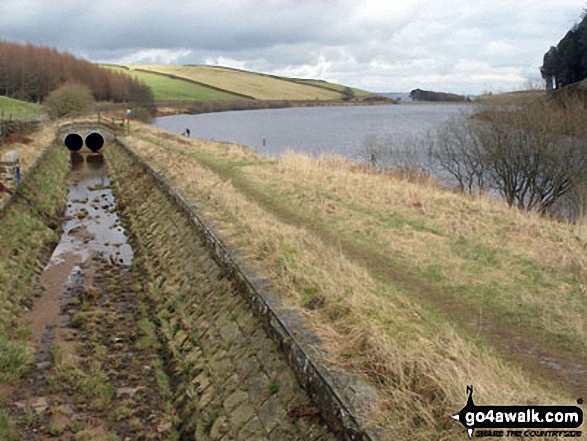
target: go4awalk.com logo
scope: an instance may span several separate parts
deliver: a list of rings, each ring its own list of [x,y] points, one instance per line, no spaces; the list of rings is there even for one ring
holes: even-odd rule
[[[583,410],[576,406],[476,406],[473,401],[473,386],[467,386],[468,399],[466,405],[459,412],[451,417],[460,422],[467,430],[470,440],[475,433],[475,437],[485,437],[489,436],[500,437],[560,437],[579,438],[582,434],[580,430],[572,430],[579,428],[583,422]],[[582,399],[578,399],[578,404],[583,404]]]

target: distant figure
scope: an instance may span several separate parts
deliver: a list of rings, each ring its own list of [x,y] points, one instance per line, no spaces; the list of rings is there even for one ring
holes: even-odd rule
[[[129,119],[130,119],[132,112],[130,108],[127,108],[126,113],[126,118]]]
[[[190,137],[190,133],[191,133],[189,129],[190,128],[186,128],[185,132],[187,137]]]
[[[262,145],[265,146],[266,146],[266,140],[264,137],[262,140]]]

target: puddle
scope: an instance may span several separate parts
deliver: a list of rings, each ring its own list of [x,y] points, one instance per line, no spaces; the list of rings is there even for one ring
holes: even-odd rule
[[[118,216],[113,210],[115,203],[107,173],[107,167],[101,153],[81,153],[73,152],[71,156],[72,168],[68,182],[69,188],[68,202],[63,226],[64,232],[60,242],[54,252],[50,262],[49,266],[61,263],[63,254],[72,253],[81,256],[83,262],[95,252],[99,253],[103,258],[120,265],[130,265],[133,255],[132,250],[128,243]]]
[[[118,266],[129,266],[132,260],[133,253],[125,235],[118,216],[113,210],[115,203],[107,173],[107,168],[101,153],[71,153],[71,169],[68,179],[69,192],[61,239],[40,277],[40,283],[44,289],[43,295],[34,302],[32,309],[27,315],[36,349],[36,363],[44,363],[49,360],[50,346],[61,341],[60,331],[70,318],[62,310],[73,295],[82,290],[88,279],[92,280],[94,269],[91,261],[96,254]]]

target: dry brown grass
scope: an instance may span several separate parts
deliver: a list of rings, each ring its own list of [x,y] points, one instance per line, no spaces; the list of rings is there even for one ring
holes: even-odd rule
[[[44,123],[33,133],[26,135],[27,138],[31,138],[33,141],[29,143],[16,143],[0,145],[0,156],[1,156],[8,151],[15,150],[20,154],[20,162],[21,172],[25,172],[36,160],[50,144],[54,137],[54,126],[49,123]]]
[[[337,92],[307,85],[292,82],[250,72],[240,71],[221,67],[203,66],[159,65],[137,65],[132,67],[173,75],[195,81],[228,91],[246,95],[262,100],[336,100],[341,98],[341,94]]]
[[[567,402],[573,396],[525,370],[529,365],[512,363],[509,355],[485,343],[484,334],[492,330],[466,323],[508,316],[490,325],[526,336],[539,329],[539,342],[558,348],[560,336],[573,352],[585,347],[586,307],[583,275],[587,262],[581,243],[585,233],[584,227],[559,224],[531,214],[521,213],[489,199],[470,199],[429,185],[415,184],[374,173],[338,157],[309,158],[291,153],[277,163],[238,145],[189,140],[143,125],[140,137],[129,137],[130,146],[156,168],[184,189],[232,246],[246,251],[252,264],[275,282],[275,288],[289,305],[300,309],[323,340],[333,363],[350,366],[380,387],[385,396],[376,421],[393,429],[399,439],[451,439],[463,433],[447,416],[463,407],[465,384],[475,384],[477,400],[489,403],[495,396],[503,403]],[[450,306],[461,301],[466,307],[450,316]]]
[[[546,92],[542,90],[532,90],[530,91],[523,91],[494,94],[485,94],[480,96],[475,99],[475,103],[490,105],[525,105],[534,101],[545,97]]]
[[[15,143],[0,145],[0,157],[8,151],[17,151],[19,154],[21,175],[26,173],[39,157],[46,149],[54,138],[54,126],[48,123],[44,123],[32,134],[26,136],[34,141],[27,143]],[[4,200],[8,198],[8,194],[0,191],[0,205],[2,205]]]

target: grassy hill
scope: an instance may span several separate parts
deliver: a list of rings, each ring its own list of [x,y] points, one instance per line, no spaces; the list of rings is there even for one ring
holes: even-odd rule
[[[307,79],[301,79],[293,78],[289,80],[302,84],[305,84],[328,89],[333,90],[338,92],[342,92],[348,87],[346,86],[335,83],[328,82],[323,80]],[[363,97],[372,96],[376,94],[370,92],[355,88],[350,87],[356,97]]]
[[[34,118],[44,113],[44,109],[39,105],[32,103],[22,101],[4,96],[0,96],[0,118],[7,118],[30,119]]]
[[[463,429],[447,417],[465,404],[465,385],[473,383],[480,401],[499,397],[499,403],[572,403],[587,384],[581,370],[587,363],[587,312],[585,272],[587,258],[582,245],[587,236],[585,225],[564,224],[511,208],[488,198],[468,198],[425,182],[416,183],[379,173],[337,157],[311,158],[291,153],[278,161],[263,157],[241,146],[188,139],[162,132],[145,125],[126,141],[132,148],[182,190],[219,229],[229,244],[245,252],[249,264],[269,278],[287,306],[301,310],[315,327],[334,363],[348,366],[373,381],[385,396],[377,421],[394,429],[397,439],[458,439]],[[543,360],[560,366],[550,370]]]
[[[187,87],[186,83],[190,84],[193,91],[189,96],[197,98],[176,98],[180,99],[224,99],[245,98],[263,100],[338,100],[342,98],[341,92],[345,86],[318,80],[307,80],[286,78],[223,67],[192,65],[131,65],[120,69],[143,80],[153,89],[158,100],[167,99],[175,99],[181,91],[181,87]],[[218,93],[229,94],[213,98],[198,98],[198,94],[211,93],[211,90]],[[353,88],[357,97],[371,96],[368,92]],[[174,81],[174,87],[168,84]],[[162,88],[172,91],[167,93]]]
[[[102,65],[109,69],[121,72],[131,76],[143,82],[153,90],[154,96],[156,101],[178,100],[228,100],[239,98],[239,96],[228,92],[218,90],[179,78],[174,78],[154,72],[146,72],[142,70],[138,70],[133,67],[108,65]]]
[[[335,91],[328,90],[301,84],[274,77],[243,71],[221,67],[209,66],[156,65],[137,65],[136,67],[151,71],[178,76],[204,84],[235,93],[243,94],[261,100],[327,100],[340,99],[341,95]]]

